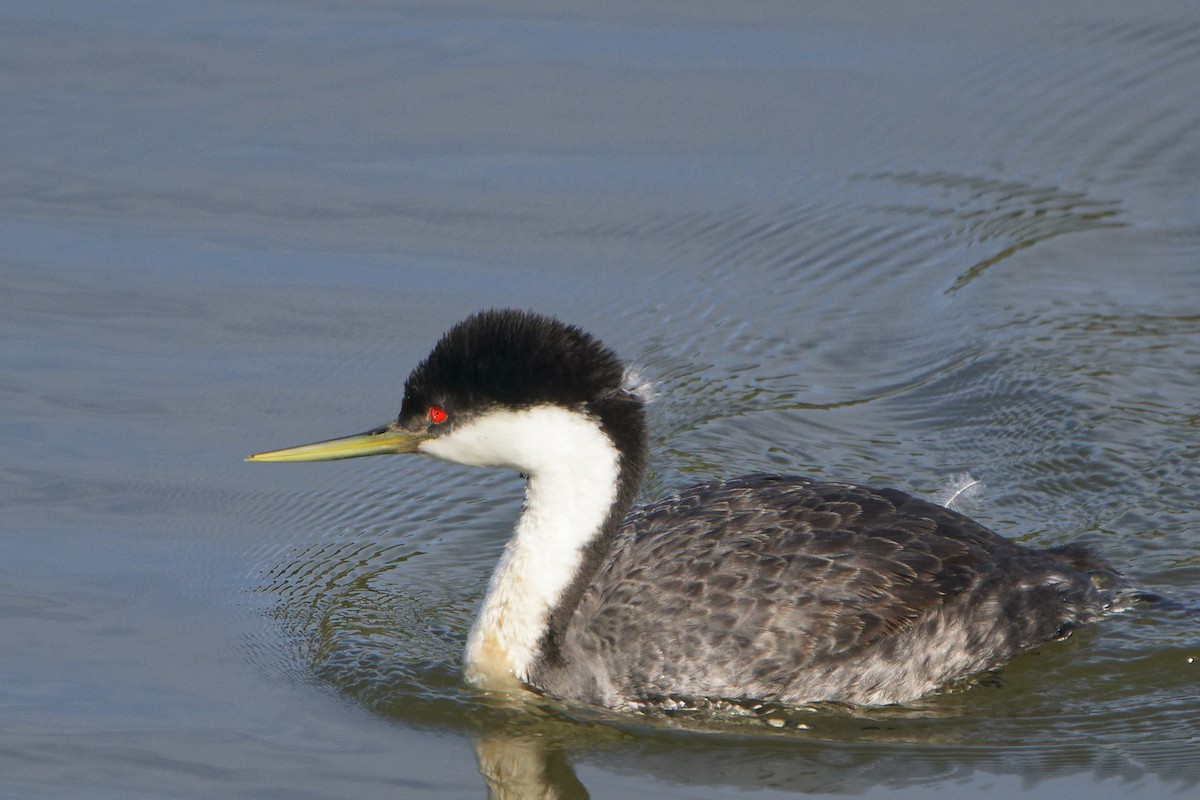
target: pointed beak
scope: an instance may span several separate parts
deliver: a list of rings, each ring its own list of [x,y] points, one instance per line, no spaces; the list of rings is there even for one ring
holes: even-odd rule
[[[337,460],[377,455],[415,453],[420,443],[432,437],[428,433],[407,431],[387,425],[360,434],[251,455],[245,460],[256,462],[293,462]]]

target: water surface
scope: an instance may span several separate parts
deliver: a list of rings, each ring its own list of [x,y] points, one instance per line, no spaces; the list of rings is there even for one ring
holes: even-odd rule
[[[695,480],[766,469],[893,486],[930,498],[963,471],[985,481],[971,514],[1005,534],[1038,546],[1088,541],[1139,582],[1194,608],[1200,583],[1200,190],[1200,17],[1189,3],[1094,3],[1074,8],[926,2],[875,13],[829,5],[618,3],[592,9],[518,1],[479,3],[0,3],[0,333],[3,534],[0,562],[0,791],[11,797],[471,797],[551,791],[567,797],[957,796],[976,793],[1095,798],[1194,794],[1200,778],[1200,627],[1181,607],[1138,608],[1036,651],[985,679],[904,708],[775,710],[756,720],[631,719],[547,703],[517,706],[466,688],[457,671],[469,620],[521,501],[518,476],[394,458],[273,468],[242,463],[245,453],[366,429],[395,415],[405,374],[449,325],[480,307],[514,305],[554,314],[594,331],[658,384],[648,501]]]

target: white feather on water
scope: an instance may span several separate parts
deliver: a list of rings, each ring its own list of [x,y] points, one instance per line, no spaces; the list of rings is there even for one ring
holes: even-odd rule
[[[631,365],[627,365],[623,375],[622,388],[644,403],[651,403],[658,399],[659,393],[657,386],[649,378],[645,377],[639,369]]]
[[[949,478],[937,495],[937,502],[947,508],[961,512],[974,505],[980,500],[984,486],[981,480],[975,478],[966,472],[953,475]]]

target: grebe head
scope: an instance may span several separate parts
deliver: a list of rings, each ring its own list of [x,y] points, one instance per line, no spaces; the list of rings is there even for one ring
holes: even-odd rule
[[[588,437],[586,431],[600,432],[625,461],[625,467],[640,476],[645,447],[643,397],[629,371],[612,350],[581,329],[540,314],[514,310],[490,310],[474,314],[451,328],[406,379],[402,407],[396,421],[364,433],[250,456],[251,461],[318,461],[397,453],[418,453],[464,464],[511,467],[527,473],[569,462],[571,449]]]
[[[582,330],[534,313],[494,309],[475,314],[452,328],[407,378],[401,412],[395,421],[366,433],[250,456],[252,461],[318,461],[391,453],[417,453],[463,464],[512,467],[527,476],[524,510],[489,584],[487,595],[468,639],[465,661],[468,680],[483,685],[507,686],[511,680],[527,681],[538,659],[554,658],[565,622],[630,507],[644,470],[646,443],[643,390],[613,352]]]

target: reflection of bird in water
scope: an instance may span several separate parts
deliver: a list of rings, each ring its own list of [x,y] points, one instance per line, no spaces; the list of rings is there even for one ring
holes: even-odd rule
[[[473,745],[479,770],[487,786],[489,800],[554,800],[570,798],[588,798],[589,794],[576,775],[563,750],[542,736],[521,736],[508,733],[495,733],[474,738]]]
[[[893,490],[775,475],[755,475],[692,486],[662,501],[630,510],[642,479],[648,450],[643,398],[615,353],[579,329],[533,313],[489,310],[453,327],[408,377],[398,420],[364,434],[252,456],[254,461],[309,461],[392,453],[418,453],[462,464],[511,467],[527,476],[525,507],[493,576],[466,648],[466,674],[476,684],[500,687],[518,682],[550,695],[614,708],[721,701],[892,703],[910,701],[954,679],[989,669],[1104,614],[1129,593],[1120,577],[1080,546],[1034,550],[1012,543],[960,514]]]

